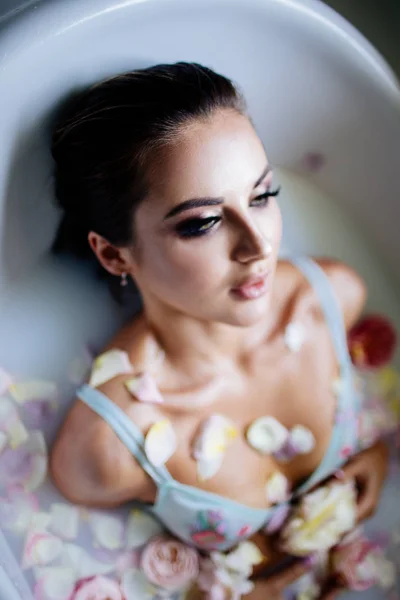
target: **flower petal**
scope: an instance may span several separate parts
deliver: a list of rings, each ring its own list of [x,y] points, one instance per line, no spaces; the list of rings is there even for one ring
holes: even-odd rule
[[[28,440],[29,436],[28,432],[21,420],[17,420],[13,425],[12,424],[8,430],[9,446],[10,444],[11,449],[15,449],[22,445]]]
[[[131,549],[140,547],[147,543],[152,537],[160,534],[163,530],[163,526],[153,517],[145,511],[134,509],[129,514],[126,529],[126,548]]]
[[[253,422],[247,431],[247,440],[250,446],[262,454],[269,454],[280,451],[287,441],[289,436],[289,432],[287,428],[282,425],[278,420],[270,416],[260,417],[260,418]]]
[[[11,400],[7,397],[0,398],[0,430],[5,433],[7,433],[11,427],[15,425],[20,420],[18,412],[15,406]]]
[[[153,600],[156,595],[157,597],[157,589],[148,582],[142,572],[136,569],[130,569],[123,574],[121,582],[121,588],[126,600]]]
[[[203,422],[199,433],[194,442],[192,452],[193,458],[198,461],[211,461],[224,455],[228,446],[238,435],[238,430],[232,421],[225,416],[214,414]]]
[[[89,523],[94,536],[94,543],[109,550],[115,550],[123,547],[123,524],[121,519],[110,515],[106,515],[98,512],[92,512],[89,517]]]
[[[75,574],[73,569],[66,567],[53,566],[55,567],[39,567],[35,569],[35,573],[37,581],[34,591],[35,600],[69,600],[75,585]]]
[[[290,351],[295,353],[299,352],[305,341],[306,337],[306,328],[302,323],[298,322],[290,322],[285,329],[284,340],[287,347]]]
[[[288,500],[289,494],[289,481],[283,474],[276,470],[268,479],[265,488],[265,492],[267,500],[270,504],[275,504],[282,503]]]
[[[97,561],[90,556],[86,550],[74,544],[66,543],[65,542],[61,558],[61,565],[72,568],[76,574],[77,579],[80,579],[102,574],[103,575],[112,572],[115,568],[115,564],[105,564],[107,563]]]
[[[102,354],[95,359],[89,382],[89,385],[93,387],[97,387],[119,375],[132,373],[133,368],[129,360],[128,354],[125,352],[117,349],[113,349]]]
[[[26,404],[24,408],[24,419],[30,429],[41,429],[47,425],[53,417],[58,407],[57,401],[53,399],[47,399],[43,400],[33,400]]]
[[[8,437],[5,432],[0,431],[0,455],[6,447],[8,443]]]
[[[74,590],[72,600],[124,600],[123,598],[121,589],[119,585],[115,580],[102,576],[96,576],[77,582]]]
[[[271,518],[266,525],[265,530],[267,534],[273,534],[279,531],[287,519],[291,510],[291,509],[289,504],[282,504],[284,505],[277,506],[273,513]]]
[[[152,376],[148,373],[143,373],[143,374],[123,382],[125,386],[132,395],[140,401],[145,403],[162,404],[164,401]]]
[[[32,529],[28,534],[26,539],[23,553],[22,568],[27,569],[36,566],[46,565],[52,561],[60,555],[63,548],[63,544],[61,540],[55,536],[44,531]]]
[[[12,383],[12,379],[10,375],[1,367],[0,368],[0,396],[1,396],[7,392]]]
[[[151,426],[146,436],[144,446],[145,452],[149,461],[155,466],[161,466],[165,464],[174,453],[176,451],[177,443],[175,433],[170,421],[168,419],[164,419],[157,422]]]
[[[222,465],[224,457],[222,453],[221,455],[209,460],[205,459],[199,459],[197,462],[197,476],[199,481],[204,481],[211,478],[218,472]]]
[[[35,400],[46,399],[55,399],[57,395],[57,386],[54,382],[46,381],[33,380],[31,381],[26,381],[13,384],[9,387],[9,392],[16,401],[21,404]]]
[[[31,524],[33,515],[39,510],[39,504],[37,498],[32,494],[24,492],[23,488],[16,486],[8,489],[7,494],[7,498],[0,498],[0,525],[5,528],[10,530],[18,534],[25,532]]]
[[[294,447],[298,454],[305,454],[310,453],[314,449],[315,445],[315,438],[311,430],[306,427],[302,425],[295,425],[290,431],[289,435],[292,446]]]
[[[79,510],[76,506],[59,503],[55,503],[51,505],[51,528],[54,533],[65,539],[72,540],[76,538],[78,534],[79,520]]]
[[[32,467],[31,472],[28,478],[24,481],[23,485],[26,490],[33,491],[37,489],[42,485],[46,478],[48,469],[48,457],[43,455],[39,454],[32,456]]]

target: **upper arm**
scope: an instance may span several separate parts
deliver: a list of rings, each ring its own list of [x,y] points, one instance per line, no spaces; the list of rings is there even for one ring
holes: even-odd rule
[[[146,483],[143,471],[133,457],[107,424],[87,406],[77,399],[63,424],[50,454],[50,471],[55,484],[63,495],[73,503],[106,508],[119,505],[130,500],[139,499]]]
[[[316,261],[329,278],[343,315],[346,330],[349,330],[358,320],[364,308],[367,296],[367,291],[365,283],[361,276],[349,266],[337,261],[326,259],[321,259]]]

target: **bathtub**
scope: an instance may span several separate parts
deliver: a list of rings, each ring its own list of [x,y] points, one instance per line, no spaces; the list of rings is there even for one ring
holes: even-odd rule
[[[244,90],[253,119],[283,188],[281,204],[284,221],[283,250],[333,256],[348,262],[364,276],[369,289],[369,308],[387,314],[400,329],[400,234],[400,87],[391,69],[365,38],[339,15],[317,0],[40,0],[22,3],[6,0],[0,9],[0,367],[20,378],[56,381],[61,399],[57,416],[44,433],[49,444],[72,398],[74,381],[70,367],[78,358],[84,362],[84,347],[99,348],[126,317],[126,312],[116,306],[91,270],[66,259],[55,260],[48,251],[60,216],[52,199],[52,168],[49,149],[51,127],[58,105],[67,94],[115,73],[156,63],[185,60],[201,62],[229,76]],[[35,582],[31,571],[19,569],[22,542],[13,540],[7,531],[0,533],[0,600],[33,600]],[[371,526],[389,530],[400,525],[400,512],[395,503],[399,479],[387,485],[380,509]],[[386,598],[382,590],[365,592],[364,598]],[[45,496],[53,502],[57,494],[50,484]]]

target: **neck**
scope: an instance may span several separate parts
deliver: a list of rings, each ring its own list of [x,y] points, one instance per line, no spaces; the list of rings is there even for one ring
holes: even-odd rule
[[[169,361],[173,365],[199,377],[216,374],[220,374],[236,365],[257,348],[268,335],[271,329],[271,320],[266,313],[265,321],[249,327],[240,327],[217,322],[202,321],[180,312],[167,306],[144,300],[144,312],[148,326],[154,335]]]

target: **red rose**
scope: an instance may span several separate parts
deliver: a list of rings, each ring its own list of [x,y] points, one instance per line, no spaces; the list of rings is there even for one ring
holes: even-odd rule
[[[350,354],[354,365],[360,368],[380,368],[387,364],[392,358],[396,347],[397,337],[395,329],[388,319],[379,315],[372,314],[365,317],[351,329],[348,335],[348,345]]]

